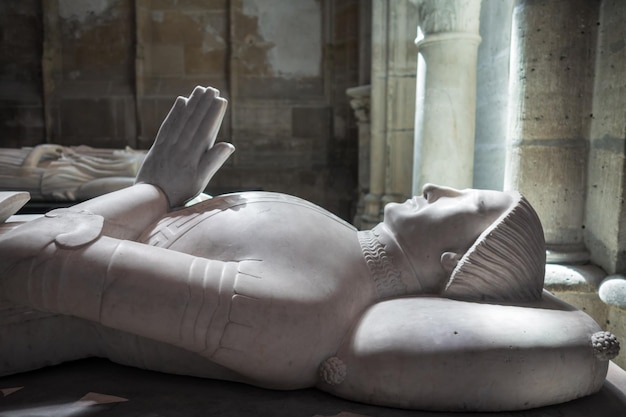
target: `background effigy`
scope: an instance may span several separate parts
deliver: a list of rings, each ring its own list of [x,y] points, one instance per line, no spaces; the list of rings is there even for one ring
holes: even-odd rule
[[[129,148],[117,150],[92,148],[88,146],[75,146],[69,147],[51,144],[45,144],[37,146],[14,149],[0,148],[0,191],[9,191],[16,190],[29,192],[33,201],[54,201],[63,202],[80,201],[132,185],[138,170],[145,156],[145,151],[137,151]]]

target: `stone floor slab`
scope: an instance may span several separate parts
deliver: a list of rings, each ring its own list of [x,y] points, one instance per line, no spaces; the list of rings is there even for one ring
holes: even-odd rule
[[[272,391],[234,383],[165,374],[118,365],[103,359],[85,359],[25,373],[0,378],[0,388],[24,387],[0,398],[0,416],[7,417],[39,416],[70,417],[88,416],[107,417],[204,417],[209,416],[232,417],[364,417],[494,417],[498,416],[517,417],[604,417],[626,416],[626,372],[612,364],[604,388],[597,394],[560,405],[525,411],[498,413],[442,413],[402,410],[366,405],[343,400],[314,389],[291,391]],[[91,401],[92,398],[118,398],[116,401]]]

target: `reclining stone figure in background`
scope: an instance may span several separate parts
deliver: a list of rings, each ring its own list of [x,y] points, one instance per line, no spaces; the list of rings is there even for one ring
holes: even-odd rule
[[[116,150],[92,148],[87,146],[77,146],[69,147],[53,144],[43,144],[32,148],[28,147],[18,149],[0,148],[0,190],[9,191],[13,190],[29,192],[33,201],[81,201],[126,187],[131,186],[145,155],[145,151],[137,151],[129,148]]]
[[[348,399],[398,407],[437,410],[515,410],[563,402],[596,392],[602,386],[610,358],[617,348],[591,318],[542,292],[545,258],[543,232],[535,211],[519,193],[455,189],[426,185],[423,196],[385,207],[385,221],[370,231],[359,231],[321,208],[293,196],[262,192],[227,194],[182,209],[183,204],[198,194],[235,149],[228,143],[214,143],[227,104],[214,89],[197,87],[188,99],[179,97],[165,120],[133,186],[85,202],[71,208],[52,211],[40,219],[0,229],[0,295],[16,304],[86,319],[105,329],[114,329],[129,338],[137,337],[180,348],[200,364],[194,370],[176,368],[176,358],[163,349],[149,366],[142,357],[153,354],[125,342],[128,358],[121,361],[154,369],[243,382],[275,389],[295,389],[313,386]]]

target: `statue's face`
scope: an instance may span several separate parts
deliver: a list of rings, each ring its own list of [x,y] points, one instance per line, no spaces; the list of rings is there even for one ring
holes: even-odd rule
[[[444,282],[447,275],[441,263],[442,253],[449,252],[463,254],[467,251],[482,232],[510,207],[513,201],[512,195],[497,191],[468,189],[462,190],[428,184],[423,187],[423,196],[418,196],[408,200],[404,203],[390,203],[385,208],[384,222],[393,233],[407,255],[420,279],[433,280]]]

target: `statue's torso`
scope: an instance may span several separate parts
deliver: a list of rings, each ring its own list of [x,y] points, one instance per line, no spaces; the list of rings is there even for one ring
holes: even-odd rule
[[[217,261],[238,263],[239,272],[235,278],[221,277],[224,283],[220,290],[230,297],[228,321],[223,324],[212,322],[213,327],[223,329],[219,348],[209,356],[217,362],[235,369],[258,370],[260,379],[266,372],[279,373],[281,381],[304,386],[315,378],[318,365],[336,350],[342,338],[363,310],[375,300],[375,287],[364,261],[356,230],[352,226],[317,206],[295,197],[273,193],[251,192],[221,196],[169,214],[151,226],[139,240],[144,243]]]
[[[288,195],[265,192],[246,192],[220,196],[168,214],[147,229],[139,239],[143,243],[166,248],[210,259],[228,261],[254,258],[274,262],[281,262],[288,256],[297,254],[299,262],[323,256],[330,251],[343,258],[341,264],[346,264],[345,256],[361,258],[354,227],[313,203]]]

